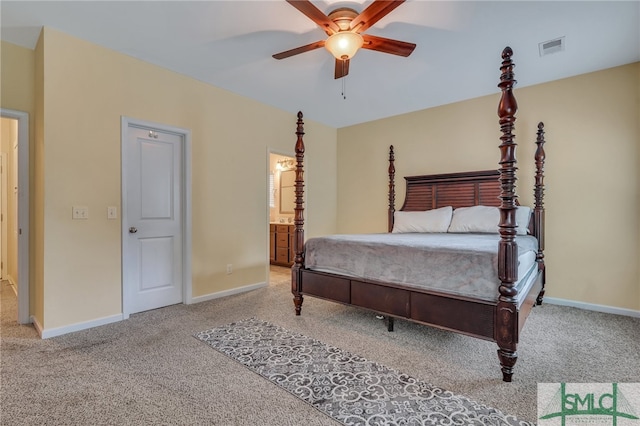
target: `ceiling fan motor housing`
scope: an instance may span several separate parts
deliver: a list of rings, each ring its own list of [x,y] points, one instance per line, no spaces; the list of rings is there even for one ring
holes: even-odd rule
[[[359,14],[358,12],[350,8],[343,7],[334,10],[328,14],[328,18],[335,23],[339,27],[341,31],[346,31],[350,30],[350,24]]]

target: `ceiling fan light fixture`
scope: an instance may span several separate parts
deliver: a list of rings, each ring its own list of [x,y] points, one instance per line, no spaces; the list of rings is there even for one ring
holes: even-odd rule
[[[360,34],[349,31],[341,31],[330,36],[325,42],[326,49],[337,59],[343,60],[350,59],[355,55],[359,48],[361,48],[364,42],[363,38]]]

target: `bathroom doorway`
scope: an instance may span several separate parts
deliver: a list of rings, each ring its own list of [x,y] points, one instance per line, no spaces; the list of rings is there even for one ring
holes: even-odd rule
[[[290,279],[290,268],[293,263],[293,230],[295,199],[294,189],[295,181],[295,156],[285,153],[269,152],[268,157],[268,239],[268,277],[270,282]]]

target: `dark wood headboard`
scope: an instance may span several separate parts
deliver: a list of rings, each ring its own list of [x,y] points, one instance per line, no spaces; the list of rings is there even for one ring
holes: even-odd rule
[[[501,208],[502,201],[500,197],[502,192],[500,170],[486,170],[480,171],[413,176],[405,177],[406,183],[406,191],[404,203],[400,211],[424,211],[449,206],[454,208],[481,205],[493,206]],[[544,244],[544,168],[546,156],[544,148],[545,142],[544,125],[541,121],[538,125],[536,142],[534,200],[533,213],[528,227],[529,232],[537,238],[540,246],[539,259],[542,264]],[[389,166],[388,170],[389,178],[388,232],[392,232],[394,220],[395,204],[395,156],[394,147],[392,144],[389,148]],[[515,206],[520,205],[516,196],[512,201]],[[509,185],[515,193],[515,181]]]
[[[404,203],[400,211],[424,211],[449,206],[454,208],[481,205],[500,207],[500,197],[501,189],[498,170],[477,171],[413,176],[405,177],[406,185],[406,191]],[[390,146],[389,160],[390,164],[389,171],[390,182],[389,187],[389,233],[393,228],[393,224],[395,208],[395,185],[393,181],[395,173],[394,160],[394,147]]]
[[[478,171],[412,176],[405,177],[406,185],[406,191],[404,203],[400,211],[424,211],[449,206],[454,208],[481,205],[500,207],[501,201],[499,197],[501,193],[500,174],[499,170],[485,170]],[[393,144],[389,149],[389,203],[388,232],[392,231],[393,227],[395,207],[395,154]]]
[[[498,170],[479,171],[405,177],[406,183],[406,194],[404,203],[400,211],[423,211],[448,206],[455,208],[482,205],[499,207],[500,203],[499,197],[500,189],[499,174]]]

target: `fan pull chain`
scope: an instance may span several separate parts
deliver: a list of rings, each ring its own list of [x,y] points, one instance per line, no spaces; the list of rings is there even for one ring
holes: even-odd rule
[[[346,60],[343,60],[342,63],[342,75],[343,75],[341,79],[342,81],[342,92],[341,94],[343,98],[343,100],[346,100],[346,77],[345,72],[346,64]]]

